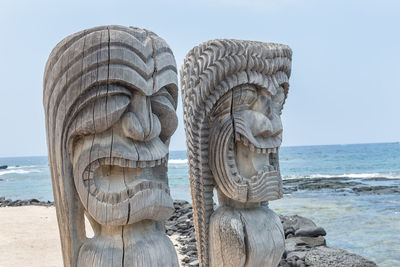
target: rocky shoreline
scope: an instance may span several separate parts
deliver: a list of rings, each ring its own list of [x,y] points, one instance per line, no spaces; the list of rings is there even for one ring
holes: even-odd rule
[[[358,267],[369,267],[378,266],[373,262],[368,260],[358,255],[347,252],[346,250],[327,247],[325,237],[326,233],[322,227],[318,227],[314,222],[309,219],[297,215],[291,216],[286,216],[280,215],[285,234],[285,245],[286,249],[279,264],[280,267],[317,267],[330,266],[345,267],[349,266]],[[193,216],[191,204],[183,200],[175,200],[174,203],[175,212],[165,224],[167,235],[172,236],[178,241],[177,249],[183,256],[181,263],[182,266],[199,266],[193,222]],[[55,204],[50,201],[40,201],[36,199],[20,200],[13,200],[0,197],[0,207],[8,207],[32,205],[49,207]]]
[[[374,194],[378,195],[385,194],[400,194],[400,179],[382,177],[368,178],[363,178],[357,179],[349,177],[332,177],[328,178],[324,177],[317,178],[307,178],[285,179],[283,181],[283,188],[284,194],[289,194],[297,191],[306,190],[310,191],[319,190],[333,190],[333,191],[345,194],[354,194],[358,195],[363,194]],[[378,184],[378,182],[385,183],[385,185]],[[375,186],[370,183],[377,183]]]
[[[5,197],[1,197],[0,195],[0,207],[8,207],[27,206],[31,205],[38,206],[45,206],[49,207],[50,206],[54,206],[54,202],[48,201],[41,201],[37,199],[35,199],[17,200],[5,199]]]
[[[286,249],[279,264],[280,267],[323,267],[327,266],[338,267],[346,267],[350,266],[357,267],[371,267],[378,266],[373,262],[368,260],[358,255],[347,252],[346,250],[327,247],[325,237],[326,233],[322,227],[318,227],[314,222],[309,219],[297,215],[291,216],[284,216],[280,215],[285,234],[285,245]],[[169,236],[178,235],[177,240],[179,243],[178,251],[185,255],[181,262],[182,266],[198,266],[196,242],[193,224],[193,216],[191,204],[186,201],[180,200],[174,201],[175,212],[166,223],[166,231]]]

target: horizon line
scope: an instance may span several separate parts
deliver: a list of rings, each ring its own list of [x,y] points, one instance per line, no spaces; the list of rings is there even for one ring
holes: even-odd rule
[[[296,145],[286,146],[287,145],[280,146],[285,148],[296,147],[308,147],[327,146],[338,146],[357,145],[361,145],[380,144],[400,144],[400,141],[393,141],[389,142],[381,142],[361,143],[350,143],[338,144],[334,144],[314,145]],[[48,155],[34,155],[28,156],[24,155],[26,156],[0,156],[0,160],[2,158],[13,158],[32,157],[48,157]],[[182,150],[170,150],[170,152],[179,152],[186,151],[186,149]]]

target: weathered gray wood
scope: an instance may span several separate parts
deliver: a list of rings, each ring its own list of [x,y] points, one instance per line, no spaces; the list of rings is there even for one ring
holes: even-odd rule
[[[174,210],[169,191],[167,175],[167,164],[169,139],[176,129],[177,73],[174,56],[165,41],[150,31],[131,27],[113,26],[103,26],[82,31],[67,37],[54,48],[49,57],[44,74],[44,104],[50,167],[63,253],[64,266],[178,266],[178,260],[172,243],[164,233],[163,223]],[[87,239],[85,233],[84,216],[88,217],[95,234],[93,238]]]
[[[282,197],[282,183],[279,168],[278,152],[282,139],[282,124],[280,118],[281,111],[288,92],[292,52],[288,46],[279,44],[225,39],[206,42],[192,49],[185,58],[181,71],[181,81],[185,128],[187,139],[190,181],[194,212],[194,220],[200,264],[202,266],[277,266],[284,251],[284,236],[282,226],[277,215],[268,208],[267,202]],[[213,206],[213,188],[217,189],[220,206],[215,212]]]

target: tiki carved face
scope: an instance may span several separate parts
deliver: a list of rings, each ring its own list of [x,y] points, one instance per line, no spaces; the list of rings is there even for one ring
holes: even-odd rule
[[[262,202],[280,198],[282,194],[282,185],[279,167],[278,152],[282,139],[282,125],[280,117],[285,98],[285,86],[271,83],[269,88],[260,87],[250,84],[245,84],[235,87],[219,100],[213,113],[211,135],[211,154],[216,156],[210,163],[219,189],[228,197],[243,202]]]
[[[167,177],[167,167],[168,145],[169,139],[176,129],[177,119],[174,109],[175,102],[167,87],[163,88],[151,95],[147,95],[142,89],[132,90],[123,86],[110,84],[111,85],[92,88],[97,98],[87,100],[87,104],[78,116],[83,120],[82,127],[88,127],[93,126],[92,133],[75,137],[70,146],[70,153],[72,160],[75,186],[85,208],[94,219],[102,224],[120,224],[133,223],[144,219],[163,220],[169,215],[171,207]]]
[[[167,163],[169,139],[177,127],[176,107],[177,95],[177,81],[175,60],[171,50],[165,41],[150,31],[119,26],[109,26],[90,29],[68,37],[55,48],[48,61],[45,80],[45,105],[48,118],[49,139],[58,141],[51,148],[58,144],[66,148],[60,152],[65,154],[62,160],[65,167],[62,175],[63,179],[68,179],[67,173],[73,177],[73,185],[86,212],[96,221],[101,224],[112,225],[130,224],[145,219],[160,221],[165,220],[173,210],[167,179]]]

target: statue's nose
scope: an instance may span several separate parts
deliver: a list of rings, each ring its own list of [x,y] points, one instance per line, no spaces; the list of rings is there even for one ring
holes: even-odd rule
[[[161,129],[161,125],[159,120],[157,116],[152,113],[150,98],[144,95],[135,94],[133,97],[127,112],[123,115],[122,122],[122,128],[125,135],[130,138],[134,140],[143,141],[147,141],[159,136]]]
[[[280,134],[282,131],[282,125],[280,117],[276,115],[272,114],[272,115],[268,117],[263,114],[256,112],[253,114],[253,118],[254,119],[250,120],[250,125],[253,135],[266,138]]]
[[[282,124],[279,115],[274,114],[270,114],[270,116],[267,116],[263,113],[251,110],[246,110],[240,112],[242,119],[247,125],[251,131],[252,135],[256,137],[261,137],[266,138],[278,135],[282,132]]]

